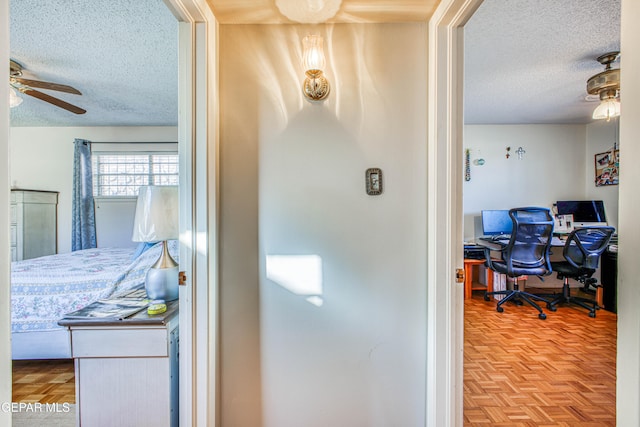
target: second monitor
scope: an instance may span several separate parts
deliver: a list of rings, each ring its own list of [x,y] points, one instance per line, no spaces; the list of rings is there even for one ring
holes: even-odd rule
[[[604,204],[602,200],[581,200],[579,201],[556,201],[557,213],[560,215],[565,215],[569,214],[573,215],[573,220],[574,226],[607,225],[605,213]]]
[[[511,234],[513,226],[513,222],[509,214],[509,210],[482,210],[481,212],[483,235],[488,236],[503,235]]]

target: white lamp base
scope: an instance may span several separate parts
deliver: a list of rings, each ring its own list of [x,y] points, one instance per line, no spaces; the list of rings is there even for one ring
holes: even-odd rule
[[[178,280],[178,266],[165,268],[157,268],[151,267],[148,271],[146,275],[145,287],[148,297],[153,300],[160,300],[171,301],[177,299],[179,295]]]

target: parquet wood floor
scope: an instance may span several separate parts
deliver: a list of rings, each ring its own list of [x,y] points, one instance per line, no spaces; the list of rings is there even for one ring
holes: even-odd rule
[[[480,291],[465,301],[464,352],[464,423],[465,427],[486,426],[514,426],[539,427],[562,426],[598,427],[615,426],[616,378],[616,351],[617,319],[616,314],[600,309],[595,318],[589,318],[586,310],[569,306],[559,306],[555,313],[545,309],[547,320],[538,319],[536,310],[526,305],[505,304],[503,314],[495,311],[495,301],[485,302]]]
[[[66,403],[75,403],[75,386],[74,363],[71,359],[65,360],[19,361],[13,361],[12,402]]]
[[[616,315],[604,310],[599,310],[595,319],[589,318],[583,309],[560,306],[555,313],[545,310],[548,317],[545,321],[537,319],[537,312],[530,307],[507,304],[503,313],[495,312],[495,302],[485,302],[478,291],[472,298],[465,300],[464,355],[464,427],[508,426],[537,427],[563,426],[568,427],[598,427],[615,426],[616,346]],[[13,402],[75,403],[74,365],[72,360],[53,360],[49,361],[13,361]]]

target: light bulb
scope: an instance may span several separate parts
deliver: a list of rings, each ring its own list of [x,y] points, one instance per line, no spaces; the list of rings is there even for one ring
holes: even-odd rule
[[[592,117],[594,119],[606,119],[608,122],[612,117],[616,117],[620,115],[620,102],[616,99],[604,99],[598,106],[594,111]]]
[[[13,108],[19,106],[23,101],[23,99],[19,96],[17,94],[14,88],[10,86],[10,98],[9,102],[10,108]]]
[[[323,51],[323,38],[319,35],[309,35],[304,37],[303,42],[304,51],[303,62],[306,71],[309,70],[324,70],[325,64],[325,59]]]

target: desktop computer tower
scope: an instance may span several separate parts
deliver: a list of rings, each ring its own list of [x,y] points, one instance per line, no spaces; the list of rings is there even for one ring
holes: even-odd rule
[[[605,310],[617,313],[617,252],[613,252],[606,250],[601,257],[601,278],[600,282],[603,290],[603,304]]]

